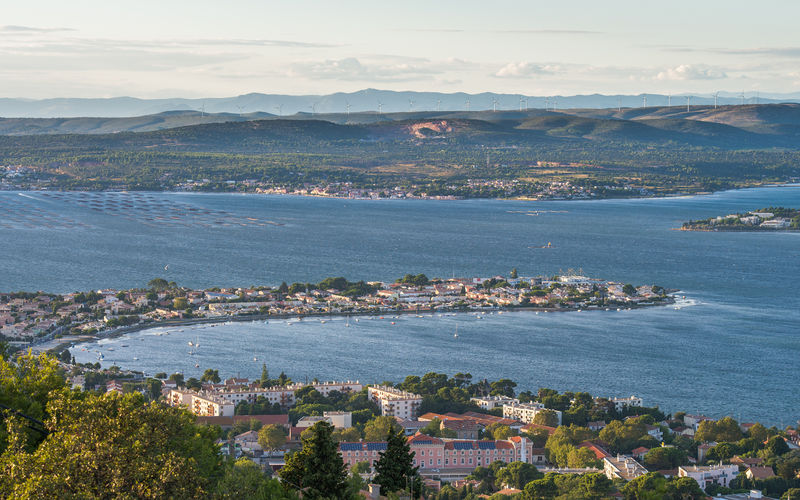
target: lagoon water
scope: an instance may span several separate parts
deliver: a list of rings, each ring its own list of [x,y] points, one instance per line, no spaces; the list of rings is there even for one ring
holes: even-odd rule
[[[777,205],[800,207],[800,187],[790,186],[724,192],[706,196],[657,199],[566,202],[349,200],[228,194],[128,193],[0,193],[0,290],[37,289],[58,292],[96,288],[141,286],[157,275],[190,287],[272,284],[296,281],[318,281],[327,276],[391,280],[409,272],[440,276],[489,276],[517,268],[523,275],[552,274],[576,268],[594,277],[680,289],[687,299],[677,308],[537,314],[527,312],[474,316],[402,316],[394,321],[362,318],[345,327],[345,320],[229,324],[218,326],[171,328],[169,336],[150,330],[73,349],[78,361],[95,361],[95,348],[104,352],[105,362],[148,372],[182,370],[188,378],[212,366],[225,375],[259,376],[262,361],[274,372],[285,370],[291,377],[352,378],[375,383],[433,370],[444,372],[470,371],[475,377],[515,379],[522,389],[586,390],[598,395],[639,395],[662,407],[787,425],[800,418],[800,233],[713,233],[672,231],[683,221]],[[187,342],[199,340],[198,354],[189,356]],[[460,338],[452,338],[457,323]]]

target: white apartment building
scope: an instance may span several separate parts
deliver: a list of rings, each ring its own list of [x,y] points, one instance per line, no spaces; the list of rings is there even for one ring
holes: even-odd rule
[[[170,406],[185,406],[194,414],[200,416],[233,416],[235,405],[223,399],[212,393],[201,393],[189,390],[185,390],[171,389],[168,396],[167,401]]]
[[[507,404],[519,403],[518,399],[505,396],[486,396],[482,397],[474,397],[469,400],[474,403],[482,409],[485,410],[491,410],[495,408],[501,407]]]
[[[608,479],[622,479],[626,481],[630,481],[649,472],[641,464],[631,457],[620,455],[615,457],[606,457],[603,459],[604,467],[604,473]]]
[[[729,487],[730,482],[739,474],[738,465],[733,464],[721,465],[703,466],[682,466],[678,468],[678,477],[690,477],[696,481],[704,491],[710,485],[715,483],[724,487]]]
[[[363,383],[347,381],[345,382],[324,382],[309,384],[293,384],[283,387],[279,386],[266,388],[258,388],[247,386],[241,386],[223,387],[215,389],[214,393],[227,401],[233,402],[235,405],[242,401],[255,402],[258,397],[263,397],[272,404],[278,403],[283,407],[289,407],[295,405],[295,392],[309,385],[319,392],[324,396],[328,396],[332,391],[345,392],[360,392],[363,388]]]
[[[557,410],[548,410],[543,404],[535,402],[524,403],[514,402],[503,405],[503,417],[516,420],[527,423],[533,423],[536,415],[543,411],[551,411],[555,413],[557,417],[557,425],[561,425],[562,421],[562,412]]]
[[[332,425],[336,428],[346,429],[352,427],[352,412],[340,411],[323,411],[323,416],[328,419]]]
[[[422,401],[422,396],[391,387],[387,386],[373,386],[368,388],[368,396],[372,400],[381,408],[381,414],[385,416],[394,416],[403,419],[415,419],[418,415],[418,411]]]
[[[615,406],[617,412],[621,412],[628,408],[639,407],[643,407],[643,399],[632,395],[632,396],[625,398],[608,398]]]

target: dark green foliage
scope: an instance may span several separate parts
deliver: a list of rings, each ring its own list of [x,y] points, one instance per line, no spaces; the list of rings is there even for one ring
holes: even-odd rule
[[[286,484],[295,489],[303,490],[305,495],[314,498],[346,499],[348,495],[348,491],[346,467],[338,451],[338,444],[332,439],[333,426],[323,421],[317,423],[302,434],[302,449],[289,456],[284,467],[280,470],[279,475]]]
[[[415,499],[421,492],[422,481],[418,473],[418,467],[413,466],[413,453],[401,428],[388,434],[387,449],[379,454],[379,458],[374,466],[376,473],[374,482],[381,485],[381,494],[413,489],[413,495]]]
[[[653,499],[674,500],[700,500],[706,498],[705,494],[694,479],[686,477],[680,478],[675,477],[668,479],[658,473],[652,472],[639,477],[627,483],[621,490],[625,500],[649,500]]]

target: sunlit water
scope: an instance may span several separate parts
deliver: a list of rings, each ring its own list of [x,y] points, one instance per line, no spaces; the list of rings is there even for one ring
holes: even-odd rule
[[[683,221],[777,205],[800,207],[800,187],[785,187],[726,192],[708,196],[664,199],[567,202],[455,201],[364,201],[247,195],[150,193],[134,201],[129,194],[99,194],[96,201],[70,193],[60,197],[31,193],[0,192],[0,256],[0,290],[37,289],[58,292],[93,288],[141,286],[157,275],[190,286],[277,284],[283,281],[318,281],[327,276],[391,280],[409,272],[440,276],[495,275],[517,266],[521,274],[549,274],[576,268],[591,276],[681,289],[687,300],[679,306],[640,310],[533,314],[430,316],[379,320],[334,318],[323,323],[309,319],[290,326],[284,321],[173,328],[159,337],[155,329],[100,343],[105,362],[149,372],[181,370],[189,377],[213,366],[226,375],[259,376],[262,362],[295,378],[356,378],[367,381],[397,380],[410,373],[470,371],[475,377],[513,377],[523,389],[587,390],[597,395],[638,395],[665,408],[786,424],[800,418],[800,336],[800,233],[716,233],[671,231]],[[97,345],[87,344],[88,351],[73,350],[80,361],[95,361]],[[188,340],[201,343],[197,354],[189,356]],[[536,248],[551,242],[553,249]],[[458,323],[459,339],[452,337]]]

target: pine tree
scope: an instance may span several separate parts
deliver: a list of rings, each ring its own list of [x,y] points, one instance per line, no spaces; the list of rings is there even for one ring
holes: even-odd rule
[[[280,478],[292,487],[302,490],[306,498],[320,498],[345,499],[348,495],[348,488],[346,467],[338,451],[338,445],[332,438],[333,426],[323,421],[317,423],[310,428],[310,432],[304,432],[302,438],[302,449],[289,457],[285,465],[279,472]]]
[[[421,493],[421,480],[418,474],[418,467],[413,467],[413,454],[402,429],[389,431],[386,451],[380,453],[379,458],[374,467],[377,474],[374,481],[381,486],[381,492],[395,492],[403,490],[407,491],[409,487],[413,487],[413,497],[418,497]]]

